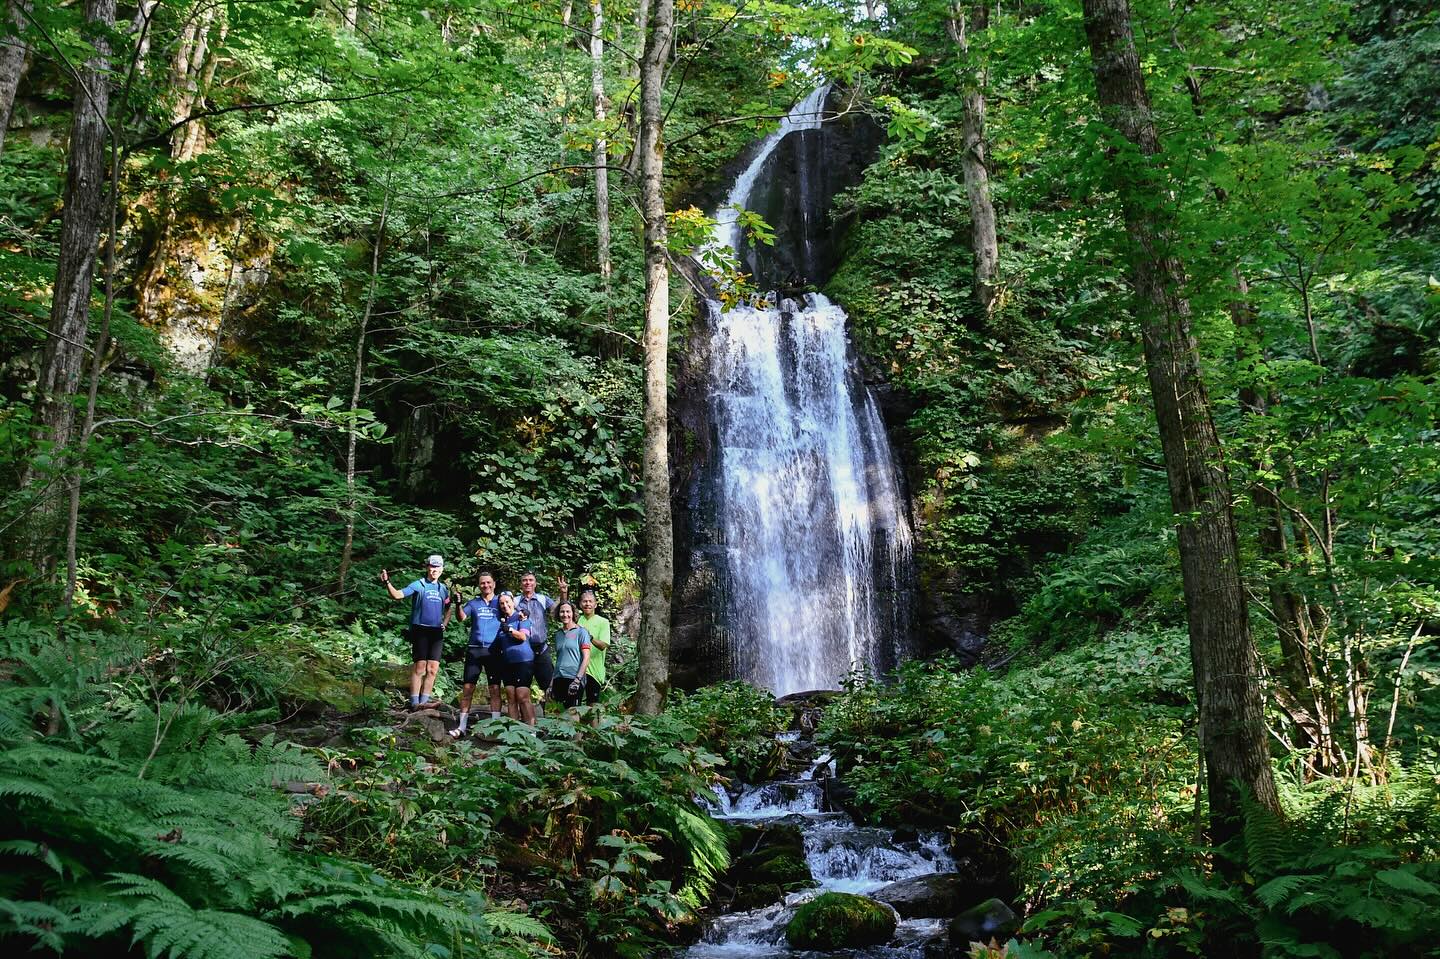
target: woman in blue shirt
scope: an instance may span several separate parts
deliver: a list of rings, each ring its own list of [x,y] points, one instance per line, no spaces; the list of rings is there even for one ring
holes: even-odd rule
[[[578,625],[575,606],[569,601],[563,599],[555,609],[561,626],[554,643],[556,653],[555,675],[548,698],[560,701],[567,710],[578,707],[591,654],[591,636],[585,628]]]
[[[535,653],[530,641],[531,631],[525,611],[517,608],[514,596],[508,591],[500,593],[499,601],[502,624],[496,642],[503,643],[501,650],[505,666],[508,695],[508,713],[510,717],[534,725],[535,711],[530,688],[534,678]]]

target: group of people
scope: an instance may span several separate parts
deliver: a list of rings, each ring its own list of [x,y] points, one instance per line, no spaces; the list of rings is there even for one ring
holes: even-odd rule
[[[581,591],[578,606],[569,599],[569,586],[565,578],[556,576],[557,599],[537,591],[537,574],[527,571],[521,576],[519,594],[496,590],[495,576],[482,570],[477,577],[477,594],[466,602],[441,580],[445,565],[440,555],[430,555],[422,577],[397,590],[385,569],[379,575],[392,600],[411,599],[412,606],[408,631],[414,665],[410,682],[410,708],[427,708],[443,654],[444,631],[455,615],[469,627],[458,727],[450,733],[457,738],[467,734],[474,693],[483,673],[488,687],[490,716],[498,719],[502,708],[502,689],[506,691],[506,710],[509,717],[534,725],[536,712],[531,686],[537,685],[546,701],[559,702],[567,709],[597,702],[605,679],[605,652],[610,643],[610,622],[597,614],[597,596],[592,588]],[[550,626],[552,619],[559,624],[552,641]]]

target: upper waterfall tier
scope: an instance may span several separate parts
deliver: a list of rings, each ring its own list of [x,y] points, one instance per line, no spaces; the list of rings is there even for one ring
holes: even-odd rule
[[[819,130],[822,126],[824,105],[831,87],[826,84],[817,88],[791,109],[783,119],[778,129],[764,138],[757,153],[735,181],[721,208],[716,212],[713,245],[718,248],[727,248],[737,256],[744,247],[742,229],[737,221],[740,209],[748,209],[757,178],[779,144],[791,133],[806,130]]]
[[[859,182],[863,171],[877,154],[884,133],[868,114],[846,108],[846,95],[824,84],[794,105],[775,130],[747,150],[727,189],[713,200],[717,225],[708,248],[732,250],[755,287],[762,290],[789,290],[824,285],[840,261],[839,241],[846,225],[832,213],[836,195]],[[760,215],[775,232],[775,244],[752,243],[738,224],[736,206]]]

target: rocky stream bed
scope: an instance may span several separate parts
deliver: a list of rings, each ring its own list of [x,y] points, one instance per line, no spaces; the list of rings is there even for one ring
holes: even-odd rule
[[[682,953],[687,959],[761,959],[831,955],[869,959],[944,959],[969,955],[971,942],[1005,941],[1020,924],[1008,901],[1015,893],[1011,878],[995,865],[961,853],[950,831],[876,827],[859,823],[847,808],[849,792],[838,777],[832,757],[820,751],[812,738],[813,718],[800,697],[785,697],[797,701],[799,728],[776,737],[785,755],[780,779],[716,788],[714,797],[704,797],[714,816],[734,828],[733,862],[717,891],[714,913],[699,940]]]

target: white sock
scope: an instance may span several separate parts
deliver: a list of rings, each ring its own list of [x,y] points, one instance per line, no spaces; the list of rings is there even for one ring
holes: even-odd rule
[[[501,712],[497,711],[492,711],[490,715],[492,719],[497,719],[501,717]]]
[[[459,728],[462,733],[467,731],[469,715],[468,711],[462,711],[459,716]]]

